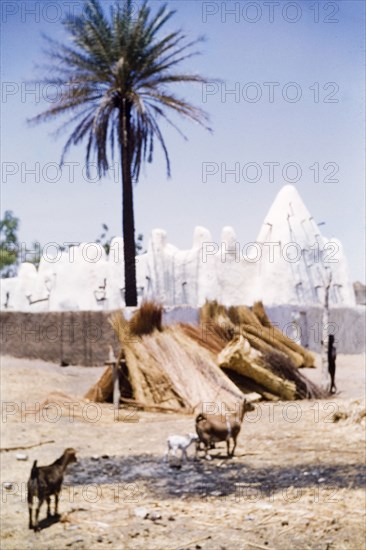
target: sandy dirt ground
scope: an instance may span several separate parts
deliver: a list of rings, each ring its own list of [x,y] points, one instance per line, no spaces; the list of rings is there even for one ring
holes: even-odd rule
[[[111,407],[76,402],[100,376],[102,368],[61,367],[47,363],[1,357],[2,422],[1,427],[1,549],[102,549],[151,550],[322,549],[365,550],[365,424],[345,421],[332,422],[333,413],[350,407],[353,401],[365,398],[365,356],[339,356],[337,360],[337,382],[339,393],[334,397],[321,401],[262,403],[246,417],[239,437],[236,457],[227,460],[224,444],[211,451],[214,460],[193,460],[193,448],[188,462],[178,469],[163,461],[167,435],[194,431],[194,417],[121,410],[118,419]],[[28,530],[26,484],[34,459],[41,465],[53,462],[67,446],[77,449],[78,461],[67,470],[60,502],[60,518],[46,520],[46,506],[41,509],[42,529],[38,534]],[[304,371],[312,380],[319,381],[321,371],[317,368]],[[32,449],[13,449],[42,443]],[[48,395],[48,407],[42,405]]]

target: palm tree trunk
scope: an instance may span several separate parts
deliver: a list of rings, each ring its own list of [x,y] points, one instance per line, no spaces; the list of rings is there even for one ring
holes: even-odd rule
[[[131,129],[130,122],[131,108],[129,102],[124,98],[120,112],[120,132],[122,175],[122,224],[124,244],[124,264],[125,286],[125,302],[126,306],[137,306],[136,271],[135,225],[134,221],[133,192],[131,172]]]

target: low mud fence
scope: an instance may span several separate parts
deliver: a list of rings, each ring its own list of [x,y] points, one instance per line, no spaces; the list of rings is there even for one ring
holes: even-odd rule
[[[39,359],[58,363],[62,365],[75,365],[92,366],[103,365],[108,356],[110,345],[117,355],[119,351],[119,344],[109,321],[111,311],[42,312],[36,313],[8,311],[2,311],[0,315],[0,341],[2,354],[20,358]],[[321,348],[322,326],[322,310],[318,307],[277,306],[265,308],[272,322],[285,333],[295,322],[298,327],[300,344],[313,351],[319,352]],[[361,306],[353,308],[333,308],[330,312],[330,332],[335,333],[337,352],[349,354],[361,353],[365,351],[365,308]],[[199,325],[199,308],[181,307],[164,308],[163,324],[170,324],[178,322],[187,322],[195,325]],[[133,308],[126,312],[126,317],[130,318]]]
[[[86,366],[103,365],[108,356],[110,344],[118,354],[119,345],[114,332],[108,320],[111,312],[60,312],[38,313],[14,312],[2,312],[0,317],[1,321],[1,342],[2,354],[20,358],[39,359],[58,363],[62,365],[82,365]]]
[[[266,312],[272,323],[288,336],[298,339],[299,343],[304,347],[312,351],[321,353],[323,332],[323,309],[319,306],[310,306],[304,307],[292,305],[279,305],[277,306],[265,306]],[[358,354],[366,351],[366,344],[365,340],[366,328],[366,306],[344,307],[337,306],[330,309],[329,314],[328,333],[334,335],[337,353],[348,354]]]
[[[100,366],[108,359],[109,347],[112,346],[116,357],[120,350],[120,345],[109,320],[114,311],[98,311],[32,312],[1,311],[0,316],[0,336],[1,354],[20,358],[37,359],[53,362],[63,365]],[[199,309],[182,306],[164,308],[163,317],[163,324],[172,324],[178,322],[199,323]],[[124,313],[126,320],[130,318],[135,308],[125,308]]]

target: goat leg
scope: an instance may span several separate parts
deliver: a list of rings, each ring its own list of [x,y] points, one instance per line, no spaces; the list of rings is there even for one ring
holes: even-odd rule
[[[39,500],[36,510],[35,521],[34,527],[34,531],[36,531],[36,532],[40,531],[39,522],[39,515],[41,506],[43,502],[43,500]]]
[[[205,459],[210,460],[212,460],[212,458],[208,453],[209,448],[210,446],[210,442],[206,443],[205,444]]]
[[[227,448],[227,453],[228,457],[232,456],[230,454],[230,438],[227,438],[226,442]]]
[[[29,516],[29,529],[33,529],[33,523],[32,518],[33,506],[32,502],[28,502]]]
[[[195,447],[195,451],[194,460],[198,460],[198,453],[200,449],[200,440],[199,440],[197,441],[196,442]]]
[[[49,497],[51,496],[47,497],[46,502],[47,500],[47,517],[48,519],[51,515],[51,497]]]
[[[234,444],[231,452],[231,455],[228,455],[232,457],[234,456],[234,453],[236,446],[237,441],[236,438],[233,438],[233,440]]]

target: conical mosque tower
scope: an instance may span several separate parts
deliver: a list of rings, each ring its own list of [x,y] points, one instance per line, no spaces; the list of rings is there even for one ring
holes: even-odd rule
[[[268,212],[260,229],[257,240],[264,252],[258,266],[258,277],[260,281],[260,293],[265,304],[322,304],[324,300],[324,292],[326,283],[331,275],[330,301],[331,305],[344,305],[351,306],[355,305],[355,298],[351,282],[349,278],[347,264],[341,243],[334,239],[329,239],[322,235],[319,227],[303,202],[296,188],[291,185],[286,185],[280,190]]]

